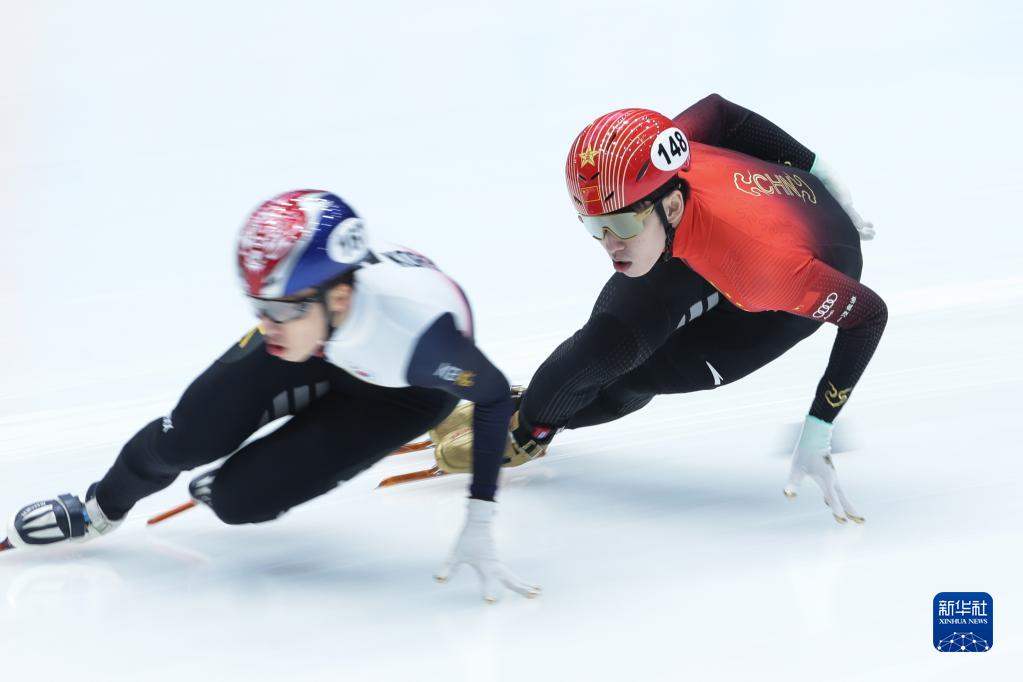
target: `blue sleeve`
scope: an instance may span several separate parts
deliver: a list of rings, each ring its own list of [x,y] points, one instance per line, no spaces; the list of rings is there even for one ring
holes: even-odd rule
[[[492,501],[496,492],[498,474],[502,463],[508,435],[509,421],[514,408],[507,379],[478,349],[472,339],[465,336],[457,329],[452,314],[446,314],[437,320],[421,337],[413,353],[407,373],[409,385],[441,389],[475,404],[473,423],[474,436],[473,477],[470,489],[470,497]]]

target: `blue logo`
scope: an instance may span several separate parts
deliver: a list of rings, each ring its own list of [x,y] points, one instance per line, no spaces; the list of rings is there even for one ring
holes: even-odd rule
[[[939,652],[986,652],[993,646],[993,601],[991,596],[984,592],[941,592],[933,598],[933,644]]]

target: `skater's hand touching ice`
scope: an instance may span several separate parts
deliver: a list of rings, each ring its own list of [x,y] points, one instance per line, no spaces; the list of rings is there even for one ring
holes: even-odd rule
[[[475,570],[481,582],[483,599],[490,604],[498,602],[499,584],[530,599],[540,594],[540,588],[528,584],[517,577],[499,561],[491,534],[491,524],[496,505],[493,501],[468,498],[466,523],[448,559],[434,577],[439,582],[446,582],[454,576],[462,564],[467,564]]]
[[[821,489],[824,495],[825,503],[829,506],[836,521],[845,524],[849,519],[858,524],[864,523],[865,519],[856,513],[846,497],[838,481],[836,471],[831,458],[831,444],[832,424],[808,415],[804,424],[793,458],[788,481],[784,489],[784,494],[791,499],[795,498],[801,483],[808,475]]]

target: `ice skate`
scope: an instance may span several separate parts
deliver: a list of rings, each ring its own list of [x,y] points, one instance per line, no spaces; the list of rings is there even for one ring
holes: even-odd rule
[[[0,546],[4,549],[36,548],[66,542],[84,542],[106,534],[117,528],[123,520],[110,520],[99,506],[95,497],[96,483],[88,488],[84,504],[77,495],[63,494],[53,499],[33,503],[24,507],[11,517],[7,528],[8,538]]]
[[[213,482],[219,469],[214,469],[201,473],[189,482],[189,490],[190,500],[180,505],[148,519],[147,525],[154,525],[183,512],[193,508],[200,504],[210,506],[210,502]]]

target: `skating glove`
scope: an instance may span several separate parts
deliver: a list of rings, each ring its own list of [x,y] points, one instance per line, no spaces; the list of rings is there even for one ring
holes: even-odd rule
[[[481,582],[483,599],[492,604],[498,601],[498,583],[504,584],[507,588],[528,598],[539,596],[541,589],[526,583],[517,577],[498,559],[491,533],[491,524],[496,508],[495,502],[469,498],[467,502],[467,515],[465,525],[448,559],[436,574],[435,579],[439,582],[448,582],[463,564],[467,564],[475,570]]]
[[[817,418],[807,415],[800,437],[794,453],[789,478],[783,492],[789,499],[794,499],[805,476],[809,476],[820,487],[836,521],[845,524],[849,519],[858,524],[864,523],[865,519],[857,514],[846,497],[838,481],[836,471],[831,458],[831,440],[833,425]]]
[[[860,236],[861,240],[865,241],[872,240],[876,233],[872,222],[865,220],[853,206],[851,194],[840,181],[831,167],[821,161],[819,157],[814,160],[810,173],[816,176],[848,215]]]

